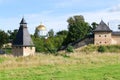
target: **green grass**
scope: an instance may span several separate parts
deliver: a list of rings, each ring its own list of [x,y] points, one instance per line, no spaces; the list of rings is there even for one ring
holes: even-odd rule
[[[0,80],[120,80],[120,54],[116,53],[110,53],[98,54],[100,53],[84,54],[75,52],[75,53],[68,54],[69,57],[60,56],[46,55],[41,54],[33,56],[23,57],[1,56],[0,58],[2,58],[5,60],[1,60],[0,67]]]
[[[40,66],[32,68],[21,68],[9,70],[4,70],[0,71],[0,80],[120,80],[120,64],[115,64],[117,65],[108,65],[100,67],[90,67],[84,68],[78,67],[81,65],[74,65],[73,67],[73,65],[69,67],[68,66],[63,68],[56,66],[52,66],[48,65],[44,66]]]

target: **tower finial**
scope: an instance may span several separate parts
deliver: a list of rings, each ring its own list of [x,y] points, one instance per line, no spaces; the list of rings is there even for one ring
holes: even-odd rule
[[[24,18],[25,17],[23,17],[20,23],[21,24],[27,24]]]
[[[42,22],[40,22],[40,25],[42,25]]]

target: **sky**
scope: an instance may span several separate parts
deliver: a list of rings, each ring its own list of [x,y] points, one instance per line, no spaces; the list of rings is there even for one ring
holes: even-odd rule
[[[28,27],[29,33],[33,34],[35,30],[36,27],[42,23],[42,24],[46,26],[48,32],[52,28],[55,32],[67,29],[68,24],[67,21],[68,18],[73,16],[76,15],[83,15],[85,19],[85,21],[89,23],[90,24],[93,22],[101,23],[99,22],[102,20],[107,24],[109,23],[110,28],[115,31],[118,29],[118,25],[120,24],[120,0],[0,0],[0,29],[5,31],[10,30],[18,29],[19,28],[19,24],[23,16],[28,24]]]

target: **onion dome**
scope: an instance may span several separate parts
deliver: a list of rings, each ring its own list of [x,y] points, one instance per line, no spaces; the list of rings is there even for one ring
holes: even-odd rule
[[[40,25],[36,28],[40,31],[45,31],[46,29],[47,28],[43,25]]]

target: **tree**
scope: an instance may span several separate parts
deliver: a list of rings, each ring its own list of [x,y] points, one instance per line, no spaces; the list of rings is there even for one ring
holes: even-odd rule
[[[86,22],[85,21],[83,16],[82,15],[78,15],[76,16],[71,17],[67,20],[68,24],[68,33],[67,37],[64,42],[63,45],[66,45],[79,39],[83,39],[84,38],[88,35],[89,35],[89,34],[91,30],[89,29],[91,29],[90,25]]]
[[[54,32],[53,29],[49,30],[48,33],[49,37],[53,37],[54,36]]]
[[[68,32],[67,30],[63,30],[58,32],[57,31],[56,35],[62,35],[67,36]]]
[[[3,44],[8,43],[8,34],[1,30],[0,31],[0,48],[2,48]]]
[[[34,34],[35,38],[38,38],[39,37],[38,33],[39,31],[36,26],[35,33]]]
[[[10,30],[7,31],[7,32],[9,36],[9,40],[14,40],[17,34],[18,30],[19,29],[16,29],[12,31]]]
[[[90,25],[92,25],[92,30],[96,30],[94,29],[99,25],[95,22],[94,22]]]

